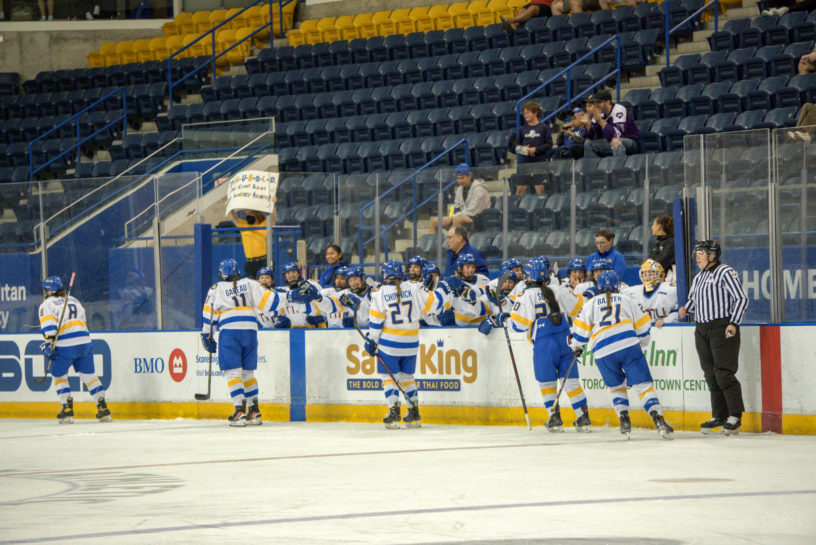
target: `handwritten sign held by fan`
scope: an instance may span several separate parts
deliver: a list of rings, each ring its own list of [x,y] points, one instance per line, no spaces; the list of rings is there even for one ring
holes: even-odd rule
[[[272,213],[274,209],[274,202],[272,198],[276,193],[278,182],[279,174],[262,171],[242,171],[231,178],[227,192],[227,199],[226,214],[233,210],[254,210],[266,213]]]

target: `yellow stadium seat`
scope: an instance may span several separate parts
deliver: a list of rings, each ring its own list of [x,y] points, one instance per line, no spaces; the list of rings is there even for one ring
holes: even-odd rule
[[[279,5],[275,5],[272,10],[273,35],[278,38],[282,36],[281,31],[281,12],[282,10],[283,26],[283,30],[284,34],[290,29],[294,28],[294,13],[296,5],[296,1],[292,1],[284,6],[281,10]]]
[[[209,21],[210,11],[197,11],[193,13],[192,19],[192,23],[195,27],[194,32],[200,34],[201,34],[207,31],[211,28]]]
[[[336,17],[325,17],[317,20],[317,28],[321,33],[320,41],[325,42],[329,42],[341,39],[341,34],[336,25]]]
[[[294,47],[300,45],[306,44],[305,34],[299,29],[292,29],[288,31],[286,36],[290,46]]]
[[[354,17],[354,23],[358,30],[359,37],[364,38],[369,38],[377,35],[377,27],[372,21],[372,13],[361,13]]]
[[[423,32],[427,32],[435,29],[436,27],[433,20],[428,13],[429,7],[425,6],[411,9],[410,14],[411,17],[414,21],[416,31]]]
[[[165,43],[165,47],[167,51],[167,59],[174,53],[179,50],[183,47],[183,36],[171,36],[166,38]],[[190,56],[186,50],[178,56],[173,58],[181,58]]]
[[[264,24],[264,17],[262,13],[262,6],[257,6],[257,5],[249,8],[240,16],[233,21],[240,19],[244,21],[246,25],[253,28],[257,28]]]
[[[117,53],[119,56],[119,64],[125,64],[139,62],[138,58],[138,54],[134,50],[134,41],[120,41],[116,49]]]
[[[151,50],[152,54],[154,60],[158,60],[160,61],[165,59],[169,56],[170,52],[168,50],[166,43],[167,39],[163,37],[157,37],[149,40],[149,49]]]
[[[437,30],[446,30],[454,27],[455,22],[453,17],[448,12],[448,5],[436,5],[429,8],[428,14],[434,22]]]
[[[201,35],[197,34],[188,34],[183,37],[183,45],[186,46],[190,44],[193,44],[185,51],[189,57],[193,57],[211,55],[212,53],[212,42],[209,36],[198,41],[194,41]]]
[[[110,42],[108,43],[103,43],[101,46],[99,51],[102,56],[103,61],[105,66],[109,66],[119,64],[119,56],[116,50],[118,43],[116,42]]]
[[[339,33],[340,37],[335,39],[340,39],[351,40],[359,37],[359,33],[358,30],[354,24],[354,16],[341,16],[336,19],[335,25]],[[325,34],[324,36],[324,41],[334,41],[332,40],[325,40]]]
[[[383,36],[387,36],[397,34],[396,25],[391,19],[391,11],[380,11],[372,14],[372,23],[376,25],[377,31],[376,35]]]
[[[177,23],[174,21],[168,21],[162,25],[162,31],[164,36],[170,36],[179,34],[179,29]]]
[[[175,22],[178,28],[178,35],[184,36],[183,35],[195,32],[195,25],[192,20],[193,16],[193,12],[181,12],[174,18],[174,22]]]
[[[93,51],[87,55],[88,62],[90,68],[103,67],[105,66],[104,61],[102,54],[98,51]]]
[[[406,35],[416,31],[415,22],[410,16],[410,11],[409,7],[404,9],[398,9],[391,12],[391,19],[395,24],[397,33]]]
[[[454,26],[458,28],[466,28],[475,25],[474,16],[467,10],[468,4],[467,2],[457,2],[448,6],[448,12],[454,19]]]
[[[239,44],[225,55],[230,65],[239,65],[243,64],[245,60],[251,53],[251,39],[241,41],[252,33],[254,29],[247,27],[234,31],[234,42]]]
[[[317,26],[318,20],[314,19],[310,19],[302,22],[300,26],[300,29],[303,33],[306,43],[312,44],[321,42],[322,37],[320,29]]]
[[[472,0],[467,7],[468,11],[473,16],[475,24],[485,26],[495,23],[497,18],[492,10],[488,8],[488,0]]]
[[[208,26],[207,30],[211,29],[219,24],[225,20],[227,11],[226,9],[217,9],[209,12],[208,22]],[[219,31],[225,28],[227,25],[224,27],[220,27]]]
[[[236,31],[231,29],[225,29],[216,31],[216,54],[219,55],[236,42],[235,35]],[[231,52],[216,58],[216,66],[221,67],[230,66],[229,56]]]
[[[244,17],[245,13],[240,16],[231,19],[225,26],[220,28],[229,28],[235,30],[244,26],[248,26],[247,21]],[[225,11],[222,21],[225,21],[239,12],[241,8],[232,8]]]
[[[521,8],[528,4],[528,0],[507,0],[508,7],[512,9],[514,15]]]
[[[132,48],[138,59],[136,62],[145,62],[155,60],[153,51],[151,50],[149,45],[150,41],[149,39],[140,39],[134,41]]]
[[[488,3],[488,8],[494,12],[497,22],[501,17],[505,17],[509,18],[515,16],[515,10],[508,5],[508,0],[490,0]]]

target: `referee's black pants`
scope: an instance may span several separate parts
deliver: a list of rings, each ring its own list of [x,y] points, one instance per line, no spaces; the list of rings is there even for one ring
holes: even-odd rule
[[[725,338],[725,330],[728,324],[728,319],[719,319],[704,323],[697,323],[695,331],[695,345],[706,381],[710,391],[712,410],[712,416],[716,418],[725,419],[731,416],[741,417],[744,407],[740,384],[736,377],[740,344],[740,331],[738,326],[736,336],[729,338]]]

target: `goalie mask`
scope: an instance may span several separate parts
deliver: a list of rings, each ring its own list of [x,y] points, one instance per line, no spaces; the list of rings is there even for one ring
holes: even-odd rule
[[[640,266],[639,277],[646,290],[650,292],[657,288],[659,284],[665,280],[665,273],[661,264],[653,259],[648,259]]]
[[[475,257],[471,254],[463,254],[458,257],[456,262],[457,271],[461,279],[468,283],[474,283],[476,279],[476,274],[477,266]]]

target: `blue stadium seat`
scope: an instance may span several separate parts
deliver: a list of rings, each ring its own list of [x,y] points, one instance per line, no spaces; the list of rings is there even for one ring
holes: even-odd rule
[[[385,123],[394,139],[412,138],[414,136],[412,127],[405,114],[401,112],[389,113],[385,118]]]
[[[326,130],[329,135],[331,142],[340,144],[352,142],[351,132],[346,125],[345,118],[332,118],[325,121],[325,126]]]
[[[809,102],[816,103],[816,73],[812,73],[808,74],[799,74],[792,77],[788,82],[788,86],[800,92],[800,100],[802,104]]]
[[[575,37],[575,29],[570,24],[568,15],[555,15],[547,19],[547,26],[552,32],[553,41],[566,41]]]
[[[768,45],[775,44],[787,44],[791,42],[791,32],[794,26],[800,24],[804,24],[807,16],[807,12],[802,11],[798,12],[790,12],[781,16],[775,25],[772,25],[766,28],[763,33],[763,42]]]
[[[333,65],[344,65],[352,63],[352,53],[350,47],[350,42],[347,40],[338,40],[330,42],[329,46],[329,51],[333,58]]]
[[[458,54],[470,51],[469,45],[464,36],[464,29],[460,28],[454,28],[444,31],[444,39],[447,45],[448,53],[451,54]]]
[[[454,124],[448,113],[449,108],[438,108],[429,111],[427,115],[428,119],[434,127],[436,136],[442,136],[453,135],[455,132]]]
[[[296,120],[283,124],[279,125],[279,131],[282,130],[288,141],[288,145],[292,147],[302,147],[311,145],[311,139],[309,134],[307,131],[307,121]]]
[[[464,78],[466,79],[455,80],[451,86],[451,90],[455,96],[457,96],[460,104],[465,105],[480,104],[480,94],[478,90],[474,88],[474,83],[476,78]],[[444,106],[443,105],[440,100],[440,106]]]
[[[600,10],[590,13],[590,22],[595,25],[595,31],[592,35],[606,34],[610,35],[617,34],[619,30],[617,22],[613,14],[621,9],[621,8],[614,10]],[[633,8],[628,11],[631,16],[635,16]],[[633,28],[630,30],[638,30],[640,27],[638,20],[637,28]],[[630,29],[621,29],[621,31],[627,31]]]
[[[463,134],[477,131],[477,126],[476,120],[472,115],[470,105],[462,105],[464,106],[453,107],[448,110],[448,115],[454,126],[454,130],[456,134]]]
[[[460,105],[458,96],[453,92],[452,88],[453,82],[450,80],[442,80],[442,81],[433,82],[432,91],[437,97],[439,107],[452,107]]]
[[[358,115],[346,118],[345,124],[351,135],[352,141],[360,143],[363,142],[369,142],[372,140],[370,131],[366,123],[366,115]]]
[[[482,94],[482,102],[488,102],[492,103],[509,100],[516,100],[522,97],[523,93],[517,82],[517,74],[507,74],[498,76],[494,80],[494,89],[485,88]]]
[[[526,26],[522,26],[517,29],[510,37],[511,45],[516,46],[521,46],[528,45],[533,43],[533,36],[531,31]]]
[[[796,125],[798,108],[794,107],[782,107],[780,108],[775,108],[767,112],[763,118],[763,122],[770,124],[775,128],[792,127]]]
[[[468,43],[469,51],[481,51],[489,48],[489,42],[485,33],[483,26],[473,26],[465,29],[464,32],[464,38]]]
[[[490,103],[475,105],[470,108],[471,114],[476,124],[476,132],[482,132],[500,130],[501,128],[500,120],[493,112],[494,105]]]
[[[803,55],[810,53],[813,49],[813,44],[809,42],[800,42],[787,45],[782,54],[771,59],[770,76],[781,75],[793,75],[796,71],[799,60]]]
[[[398,115],[396,112],[391,114],[376,114],[365,116],[365,125],[368,130],[373,141],[388,140],[394,138],[391,128],[387,123],[386,120],[389,115]]]
[[[402,113],[392,114],[401,116],[405,118],[410,127],[412,127],[412,137],[429,137],[434,136],[434,126],[428,118],[428,112],[420,110],[416,110],[406,114]]]
[[[684,84],[685,80],[684,72],[693,66],[699,64],[700,58],[700,54],[691,54],[677,57],[673,65],[662,69],[659,73],[659,78],[663,87],[667,87],[671,85],[675,85],[680,86]]]
[[[372,87],[383,85],[388,85],[393,86],[402,84],[403,82],[402,74],[399,69],[399,61],[396,60],[379,63],[378,71],[382,77],[382,83],[376,84],[369,82],[367,86]]]
[[[715,32],[708,38],[709,46],[712,51],[728,51],[739,47],[739,35],[750,27],[750,18],[741,18],[739,19],[731,19],[726,21],[721,30]]]
[[[439,81],[445,79],[443,69],[439,66],[437,57],[426,57],[424,58],[418,59],[417,68],[425,81]]]
[[[397,105],[396,97],[394,96],[392,87],[381,87],[371,90],[371,100],[377,105],[379,113],[389,113],[399,111]]]
[[[434,30],[424,33],[424,39],[427,49],[427,56],[435,57],[444,55],[449,53],[447,42],[445,40],[445,32],[441,30]]]
[[[408,111],[414,109],[427,109],[436,108],[438,103],[437,98],[433,90],[434,82],[422,82],[411,85],[409,93],[412,100],[407,100],[398,103],[400,111]]]
[[[727,113],[718,113],[710,116],[705,126],[715,132],[723,132],[731,130],[734,125],[736,119],[737,113],[731,112]]]
[[[408,84],[402,84],[393,87],[391,94],[396,103],[397,111],[409,111],[417,108],[417,101],[412,94],[412,88],[415,86]],[[415,84],[421,86],[426,83],[421,84]],[[425,82],[433,86],[429,82]]]
[[[572,14],[568,19],[568,23],[573,29],[573,37],[589,37],[594,36],[597,32],[596,24],[592,19],[592,12],[578,12]]]
[[[776,25],[778,21],[778,17],[774,15],[758,16],[752,20],[749,28],[739,32],[737,46],[741,48],[746,47],[760,47],[764,45],[772,45],[764,43],[764,33],[766,29]]]
[[[296,95],[284,95],[277,98],[275,105],[279,117],[282,122],[294,121],[300,119],[300,113],[296,105]],[[189,105],[194,107],[194,104]]]
[[[264,117],[273,117],[277,116],[277,98],[272,96],[264,96],[259,98],[256,105],[258,110],[259,116]],[[165,130],[160,125],[158,130]],[[156,120],[162,119],[160,115]],[[171,127],[175,129],[179,127]]]
[[[786,26],[788,26],[790,34],[790,42],[795,43],[797,42],[812,41],[816,38],[816,16],[812,10],[804,21],[796,21],[786,22]],[[783,16],[781,19],[785,19],[786,16],[792,14],[790,13]]]
[[[577,37],[565,42],[564,49],[570,56],[571,61],[574,62],[584,55],[588,53],[590,49],[587,44],[587,37]],[[580,12],[581,15],[587,12]]]
[[[685,102],[681,99],[677,97],[678,87],[674,86],[668,86],[655,89],[651,92],[650,99],[658,105],[660,112],[660,117],[675,117],[685,115]]]
[[[399,73],[401,77],[401,81],[405,83],[413,84],[424,81],[423,73],[420,69],[419,62],[422,59],[406,59],[401,61],[400,61],[397,67]]]
[[[341,73],[342,67],[340,66],[325,66],[321,72],[321,77],[325,84],[325,88],[327,92],[346,90],[346,82]]]
[[[496,23],[485,26],[484,33],[488,41],[488,48],[501,49],[511,47],[510,37],[502,28],[500,23]]]
[[[497,102],[501,100],[501,92],[496,83],[497,78],[505,78],[504,82],[509,80],[513,85],[515,82],[515,74],[505,74],[496,77],[490,76],[476,78],[473,82],[473,87],[479,96],[479,102],[483,103],[492,102]]]
[[[547,24],[547,17],[536,17],[527,21],[524,26],[527,31],[529,32],[532,43],[548,43],[553,41],[553,36],[551,28]]]
[[[743,130],[757,128],[759,127],[765,114],[765,110],[749,110],[738,114],[734,122],[734,127],[739,130]]]
[[[391,56],[389,50],[385,45],[385,38],[381,36],[374,36],[367,39],[365,43],[365,47],[368,52],[368,57],[370,62],[384,62],[390,60]]]
[[[402,140],[398,140],[400,153],[404,155],[407,167],[412,168],[418,168],[425,164],[426,160],[426,155],[422,148],[422,138],[409,138]]]
[[[620,102],[630,111],[631,111],[635,119],[644,119],[641,109],[644,104],[650,102],[650,97],[651,91],[648,89],[632,89],[628,91]],[[653,117],[657,117],[657,113],[658,105],[653,101],[651,101],[655,108]]]
[[[315,67],[303,70],[302,75],[303,79],[307,86],[307,91],[313,94],[327,91],[327,87],[326,82],[322,75],[323,67]]]
[[[660,136],[661,140],[661,145],[663,150],[671,151],[672,138],[674,138],[674,143],[677,143],[677,125],[681,118],[677,117],[670,117],[672,118],[667,118],[655,120],[652,125],[650,130]],[[682,135],[679,141],[682,149]]]
[[[499,120],[500,128],[507,130],[516,128],[516,110],[514,101],[504,101],[493,105],[493,115]]]
[[[373,89],[368,88],[356,89],[352,94],[352,99],[355,105],[356,112],[361,115],[366,115],[378,113],[378,101],[372,96],[376,92],[387,94],[390,98],[391,89],[390,85],[389,87],[380,87]]]
[[[392,60],[400,60],[410,58],[410,52],[406,40],[405,35],[401,34],[387,35],[383,40],[383,44],[388,52],[388,58]],[[379,60],[374,56],[372,56],[372,60]]]
[[[330,66],[335,64],[334,54],[328,42],[322,42],[320,43],[312,44],[312,55],[315,60],[315,67],[321,67]]]
[[[713,78],[714,67],[726,61],[728,55],[728,51],[713,51],[703,55],[698,63],[686,69],[684,75],[687,84],[701,83],[706,84],[715,81]]]
[[[687,103],[687,115],[698,115],[703,114],[710,115],[716,112],[716,102],[719,98],[728,94],[731,84],[728,82],[715,82],[707,85],[703,88],[699,95],[690,99]]]
[[[565,49],[565,44],[558,42],[552,42],[546,44],[543,49],[543,54],[549,58],[550,66],[554,68],[559,67],[563,68],[569,65],[572,61],[570,54]]]
[[[297,69],[303,70],[308,68],[312,68],[316,66],[316,62],[312,50],[312,44],[300,44],[302,45],[295,46],[293,52],[293,58]]]

